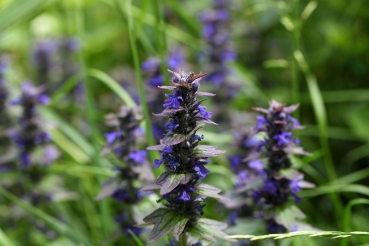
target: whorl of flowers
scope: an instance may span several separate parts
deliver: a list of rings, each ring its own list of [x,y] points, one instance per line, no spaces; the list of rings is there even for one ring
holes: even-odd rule
[[[292,169],[292,165],[290,157],[291,154],[307,154],[301,147],[297,147],[299,140],[294,138],[292,134],[293,130],[302,128],[297,120],[291,116],[291,113],[297,109],[299,105],[293,105],[287,107],[272,99],[269,109],[258,108],[254,109],[264,114],[256,117],[258,121],[254,129],[257,132],[263,132],[265,135],[265,139],[259,142],[255,153],[250,154],[249,159],[250,159],[249,166],[262,172],[263,179],[263,185],[259,188],[253,191],[253,199],[255,204],[262,209],[263,216],[266,222],[269,233],[277,233],[296,230],[297,223],[288,223],[279,217],[277,210],[285,207],[294,201],[298,202],[302,199],[296,195],[304,187],[308,188],[314,186],[310,183],[303,181],[303,175]],[[295,218],[303,218],[303,213],[296,208],[298,207],[294,207],[289,211],[294,214],[289,215],[292,220]]]
[[[230,15],[228,8],[230,1],[224,0],[213,0],[213,9],[200,13],[199,18],[203,25],[202,35],[206,42],[208,46],[205,53],[210,63],[210,68],[212,69],[207,78],[207,80],[218,86],[223,84],[226,80],[229,73],[229,70],[227,66],[227,63],[236,59],[236,55],[230,45],[230,36],[228,30],[228,22]]]
[[[6,67],[5,63],[4,63],[0,61],[0,116],[1,114],[0,121],[0,126],[3,127],[4,127],[6,123],[9,119],[8,118],[7,105],[6,107],[8,97],[9,95],[6,85],[5,78]]]
[[[117,114],[112,113],[105,116],[107,126],[114,128],[113,131],[105,134],[106,140],[106,146],[102,153],[105,154],[112,151],[121,164],[115,167],[116,177],[110,179],[105,182],[102,190],[96,199],[99,200],[109,196],[121,203],[125,206],[124,212],[115,217],[115,221],[120,225],[122,232],[129,236],[129,229],[138,236],[143,229],[132,226],[137,223],[132,214],[131,207],[137,204],[143,197],[144,193],[137,188],[137,183],[138,179],[151,181],[154,179],[149,162],[147,160],[147,151],[138,149],[138,140],[142,131],[139,125],[143,118],[139,108],[129,108],[123,105]]]
[[[237,178],[235,182],[235,191],[232,198],[224,202],[224,203],[231,211],[229,218],[230,225],[232,226],[236,225],[236,220],[240,217],[251,217],[253,213],[253,209],[250,200],[251,193],[247,187],[249,187],[260,181],[261,178],[264,177],[264,163],[258,160],[252,161],[245,160],[245,158],[255,151],[259,141],[253,130],[251,130],[244,132],[237,130],[234,135],[234,139],[236,144],[236,152],[232,155],[228,157],[228,159],[231,169],[236,175]]]
[[[35,87],[29,82],[25,82],[22,86],[21,96],[12,102],[12,104],[21,106],[22,110],[22,114],[19,120],[19,128],[12,136],[13,141],[15,142],[20,152],[20,161],[22,169],[27,168],[32,162],[32,152],[39,146],[43,146],[51,140],[50,136],[42,127],[44,123],[37,112],[37,107],[40,105],[48,104],[50,99],[46,94],[42,94],[43,88],[39,87]],[[42,162],[42,164],[47,166],[53,162],[57,156],[57,151],[52,147],[50,148],[45,148],[45,156]]]
[[[206,106],[201,106],[202,100],[198,100],[198,97],[207,96],[214,96],[214,94],[199,91],[200,87],[199,80],[207,74],[198,74],[182,72],[179,73],[168,70],[175,76],[171,79],[171,86],[162,86],[158,88],[172,90],[172,94],[166,94],[167,99],[164,104],[165,110],[156,116],[166,117],[170,119],[165,125],[167,130],[162,140],[160,145],[149,147],[148,150],[157,150],[161,151],[161,159],[155,160],[154,165],[157,168],[163,164],[165,168],[165,172],[161,174],[155,183],[143,189],[149,191],[159,189],[162,197],[158,202],[163,202],[164,207],[159,208],[149,215],[144,218],[145,222],[155,225],[148,239],[148,242],[156,241],[171,231],[174,238],[183,233],[189,233],[194,237],[199,237],[206,240],[214,241],[216,237],[223,237],[225,234],[220,230],[225,229],[226,225],[216,221],[205,219],[200,219],[203,213],[203,201],[207,197],[221,198],[219,189],[206,184],[201,184],[201,180],[210,172],[205,166],[209,162],[209,158],[225,152],[213,146],[199,145],[204,136],[199,136],[196,132],[206,124],[216,124],[210,120],[211,112],[206,111]],[[204,230],[208,232],[205,234],[200,232]]]
[[[164,83],[164,77],[161,72],[160,63],[160,59],[151,57],[146,61],[142,63],[142,68],[144,72],[148,77],[147,84],[151,87],[147,89],[150,91],[147,100],[150,111],[157,112],[162,109],[162,105],[161,101],[164,100],[164,96],[158,88],[158,86],[162,86]],[[185,61],[185,55],[183,49],[179,47],[173,47],[170,52],[166,62],[170,69],[176,71],[180,69],[183,65]],[[152,126],[154,137],[157,142],[161,139],[165,131],[163,120],[159,118],[154,118],[152,121]]]
[[[32,52],[32,60],[35,68],[37,84],[46,84],[46,92],[49,93],[53,91],[78,72],[79,68],[73,57],[80,48],[80,43],[77,38],[69,37],[71,38],[48,39],[37,41],[34,46]],[[81,87],[80,83],[79,83],[76,90],[77,96],[79,96],[78,91]]]

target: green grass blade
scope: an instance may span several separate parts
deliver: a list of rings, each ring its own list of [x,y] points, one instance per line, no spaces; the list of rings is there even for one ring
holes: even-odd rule
[[[120,9],[121,13],[127,17],[128,28],[128,32],[131,46],[131,50],[133,57],[134,66],[136,78],[140,96],[142,108],[143,108],[143,113],[145,117],[146,133],[148,145],[151,146],[155,145],[155,142],[153,136],[151,125],[151,117],[146,100],[143,82],[142,77],[140,64],[136,42],[136,35],[133,22],[132,11],[133,6],[130,0],[127,0],[125,6],[123,7],[121,2],[117,0],[116,2]],[[153,151],[149,151],[150,160],[151,160],[152,164],[157,157],[157,153]],[[159,175],[163,171],[159,168],[153,170],[155,175]]]
[[[138,237],[130,230],[128,230],[129,233],[137,244],[139,246],[144,246],[144,245]]]
[[[66,81],[63,84],[60,88],[58,88],[52,96],[51,104],[56,104],[69,92],[73,89],[76,84],[77,84],[78,80],[76,75],[75,75],[71,77]]]
[[[0,245],[7,246],[15,246],[15,245],[8,237],[0,227]]]
[[[13,1],[3,9],[1,10],[0,15],[0,32],[3,32],[4,30],[9,28],[18,22],[26,20],[42,10],[46,5],[47,4],[51,2],[50,0],[26,0],[28,1],[22,0],[15,0],[17,1]]]
[[[91,82],[87,77],[86,62],[84,51],[83,49],[80,49],[78,53],[78,58],[80,66],[80,75],[84,85],[85,90],[86,106],[86,111],[88,122],[90,127],[90,131],[92,146],[93,151],[91,157],[93,165],[98,166],[102,165],[100,156],[99,155],[99,133],[96,121],[95,114],[95,107]],[[105,238],[111,233],[111,224],[110,217],[111,219],[110,209],[106,200],[102,200],[97,203],[99,209],[99,213],[97,216],[100,218],[94,225],[92,233],[95,239],[101,241]],[[76,23],[77,36],[83,41],[85,36],[84,31],[84,13],[82,7],[82,0],[76,0],[75,17]],[[104,178],[98,175],[95,182],[102,183]],[[92,207],[93,210],[93,204],[86,203],[87,207]]]
[[[11,201],[16,204],[30,214],[43,221],[51,228],[60,234],[68,238],[77,243],[82,243],[86,246],[92,246],[93,244],[83,235],[74,229],[69,228],[69,226],[60,222],[56,219],[33,206],[23,201],[10,193],[1,187],[0,188],[0,194],[2,195]]]
[[[351,211],[353,206],[358,205],[366,204],[367,206],[369,203],[369,199],[358,198],[358,199],[351,200],[346,206],[344,212],[344,214],[342,224],[343,231],[347,231],[350,230],[351,218]],[[341,246],[347,246],[348,244],[348,239],[345,239],[341,240]]]
[[[136,104],[128,92],[124,90],[124,88],[117,82],[107,74],[97,69],[89,68],[91,69],[87,69],[86,74],[97,79],[103,83],[111,89],[124,103],[126,105],[130,107],[134,107],[138,106]]]

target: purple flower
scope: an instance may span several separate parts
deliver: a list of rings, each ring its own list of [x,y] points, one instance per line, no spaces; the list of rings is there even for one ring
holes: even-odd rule
[[[108,144],[112,144],[115,140],[117,138],[122,136],[122,133],[119,131],[115,131],[113,132],[112,132],[104,134],[105,137]]]
[[[177,119],[172,119],[172,120],[165,124],[165,126],[169,131],[173,131],[175,129],[179,126],[179,123]]]
[[[258,145],[259,144],[259,140],[255,137],[253,137],[245,139],[244,144],[245,147],[250,148]]]
[[[169,99],[165,100],[164,107],[172,108],[174,109],[178,109],[180,106],[180,102],[178,101],[183,101],[183,99],[181,95],[180,91],[178,91],[173,94],[165,94],[168,98]]]
[[[292,194],[294,194],[300,192],[302,188],[301,188],[299,184],[302,180],[302,178],[300,177],[294,180],[290,181],[290,189]]]
[[[159,168],[163,162],[163,160],[161,160],[155,159],[154,162],[154,168]]]
[[[199,174],[201,178],[203,178],[211,171],[204,167],[204,165],[205,165],[210,162],[209,161],[208,159],[200,159],[195,162],[194,169]]]
[[[171,194],[175,194],[177,195],[177,199],[180,200],[185,201],[189,201],[191,197],[190,198],[190,194],[194,192],[195,190],[195,188],[188,185],[178,185],[171,193]]]
[[[263,140],[259,141],[259,142],[256,149],[257,152],[261,152],[262,147],[267,144],[267,140]]]
[[[163,152],[167,154],[170,154],[171,153],[173,149],[172,146],[168,145],[169,146],[165,146],[163,149]]]
[[[149,80],[149,84],[154,87],[162,86],[164,82],[164,77],[161,75],[160,74],[152,76]]]
[[[23,168],[27,168],[29,166],[30,162],[30,154],[28,152],[24,152],[20,154],[22,155],[20,157],[21,163],[21,167]]]
[[[262,188],[263,191],[274,194],[277,192],[278,186],[278,181],[276,180],[267,179],[266,181],[265,179],[264,186]]]
[[[172,50],[168,59],[167,60],[167,64],[170,69],[176,71],[174,70],[178,70],[183,64],[185,59],[184,60],[184,55],[181,49],[179,48],[177,48]]]
[[[200,115],[207,120],[208,119],[211,117],[212,113],[207,111],[206,110],[206,106],[200,106],[200,104],[197,108],[198,110]]]
[[[268,121],[267,120],[264,116],[259,116],[258,114],[257,119],[257,123],[254,128],[254,130],[259,131],[263,130]]]
[[[279,147],[282,147],[289,144],[291,142],[292,138],[292,133],[290,132],[283,132],[279,134],[277,134],[273,137],[278,141],[277,143]]]
[[[156,71],[156,70],[160,69],[160,60],[155,58],[149,58],[148,60],[142,63],[142,69],[146,72],[152,71]]]
[[[242,163],[242,159],[243,159],[241,156],[237,155],[231,155],[233,156],[229,156],[228,159],[230,163],[232,169],[236,172],[237,172],[240,167]]]
[[[147,154],[147,152],[143,150],[135,150],[131,152],[128,156],[128,158],[139,164],[141,164],[145,162]]]
[[[264,169],[265,168],[265,164],[259,159],[255,160],[253,160],[248,163],[248,166],[253,169],[260,171]]]

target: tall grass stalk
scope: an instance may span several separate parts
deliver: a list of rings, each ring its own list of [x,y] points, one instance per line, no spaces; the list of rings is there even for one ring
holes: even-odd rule
[[[305,76],[311,98],[311,100],[315,115],[318,124],[320,135],[320,141],[323,152],[324,153],[323,158],[325,166],[326,171],[330,182],[334,181],[337,177],[333,161],[328,139],[328,121],[325,107],[321,92],[319,88],[317,80],[315,76],[311,71],[302,53],[299,50],[294,52],[294,57],[298,63],[299,67],[303,72]],[[340,200],[339,201],[339,196],[335,193],[330,194],[336,214],[336,219],[339,221],[343,212],[343,207]]]
[[[86,75],[86,63],[83,52],[83,46],[78,53],[78,57],[80,66],[80,75],[83,82],[86,94],[86,108],[87,116],[90,128],[93,151],[91,156],[92,162],[95,166],[100,166],[99,147],[99,132],[96,124],[95,111],[92,86]],[[100,213],[100,225],[97,226],[103,233],[103,237],[108,237],[110,232],[111,218],[109,209],[107,201],[102,201],[98,202]],[[77,36],[82,40],[84,40],[84,14],[82,8],[82,0],[76,0],[75,18],[76,24],[76,28]],[[96,178],[99,183],[103,182],[103,177],[97,176]],[[95,236],[101,235],[97,230]],[[92,214],[87,214],[88,218]]]
[[[119,0],[116,0],[116,4],[119,6],[121,11],[126,14],[128,26],[128,31],[130,42],[131,50],[133,58],[135,73],[137,84],[139,91],[144,117],[145,117],[147,142],[150,147],[156,144],[154,140],[151,125],[151,119],[150,114],[146,100],[141,70],[139,57],[137,48],[136,39],[136,35],[133,21],[132,12],[132,5],[131,0],[126,0],[124,8]],[[149,152],[150,161],[153,163],[157,156],[157,153]],[[154,172],[156,176],[160,174],[163,171],[159,169],[155,169]]]

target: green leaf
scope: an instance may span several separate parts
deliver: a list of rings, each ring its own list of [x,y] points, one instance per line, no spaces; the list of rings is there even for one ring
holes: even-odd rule
[[[97,69],[96,69],[91,68],[86,71],[87,75],[88,75],[97,79],[102,82],[106,85],[118,96],[119,96],[122,101],[128,106],[132,107],[136,107],[137,105],[136,104],[128,92],[125,91],[123,87],[107,74]]]
[[[204,218],[202,218],[197,221],[196,225],[188,230],[188,232],[189,232],[196,235],[202,239],[215,242],[216,241],[215,237],[221,238],[227,240],[232,241],[234,240],[229,240],[229,239],[228,235],[222,231],[227,228],[227,224],[222,222],[217,221]]]
[[[282,225],[286,228],[290,230],[292,229],[295,224],[297,218],[298,219],[303,219],[306,217],[304,213],[298,208],[296,206],[292,205],[292,206],[287,207],[280,212],[275,216],[275,219],[277,223]]]
[[[217,150],[215,146],[203,145],[199,145],[195,148],[194,153],[196,157],[214,157],[220,154],[222,154],[226,152],[225,150]]]
[[[7,191],[0,186],[0,193],[5,197],[13,202],[30,214],[43,221],[50,227],[58,233],[67,237],[73,241],[77,243],[82,243],[87,246],[92,246],[93,244],[84,236],[78,232],[74,229],[72,229],[67,225],[60,222],[56,219],[47,214],[41,210],[23,201]]]
[[[361,232],[357,231],[355,232],[350,232],[328,231],[321,232],[311,231],[298,231],[296,232],[291,232],[283,234],[272,234],[259,236],[251,235],[236,235],[228,236],[228,238],[241,239],[250,239],[251,241],[269,239],[283,239],[300,236],[319,237],[332,237],[332,239],[346,237],[354,236],[358,235],[363,236],[369,236],[369,232]]]
[[[182,142],[186,139],[186,135],[180,134],[173,134],[169,135],[166,135],[162,140],[162,144],[167,145],[175,145]]]
[[[0,245],[7,246],[13,246],[15,245],[7,236],[0,228]]]
[[[180,184],[187,184],[192,177],[192,174],[181,174],[165,172],[163,174],[159,176],[158,181],[157,179],[156,184],[161,185],[160,194],[162,195],[170,192],[174,189]]]
[[[1,32],[22,20],[26,20],[36,13],[39,13],[45,6],[51,2],[52,1],[38,0],[26,0],[28,1],[20,0],[15,0],[17,1],[13,1],[4,8],[0,13],[0,32]]]
[[[149,236],[146,242],[150,243],[158,240],[171,231],[174,237],[179,236],[183,231],[189,218],[178,214],[171,210],[167,208],[159,208],[149,215],[144,218],[143,221],[149,223],[154,224],[154,227]]]
[[[213,186],[206,184],[200,184],[197,188],[195,193],[201,196],[211,197],[214,198],[224,201],[228,201],[228,199],[218,194],[219,193],[221,192],[221,189],[219,189]]]

